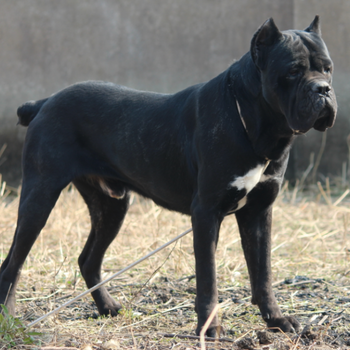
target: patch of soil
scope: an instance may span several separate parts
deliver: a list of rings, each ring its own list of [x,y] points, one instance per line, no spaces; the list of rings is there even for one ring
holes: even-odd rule
[[[89,298],[78,301],[63,309],[56,318],[47,321],[42,327],[43,333],[52,335],[52,329],[59,330],[62,339],[56,341],[63,346],[69,344],[78,348],[90,342],[93,349],[106,349],[104,345],[108,340],[118,344],[119,349],[135,348],[140,349],[200,349],[199,337],[195,337],[196,315],[194,310],[195,284],[193,276],[179,280],[172,280],[168,278],[161,278],[155,283],[144,285],[133,283],[118,284],[114,282],[108,288],[110,293],[123,304],[123,310],[117,318],[99,318],[96,306]],[[250,304],[250,291],[248,286],[219,289],[219,302],[222,306],[218,314],[226,333],[224,337],[213,342],[206,338],[206,348],[226,349],[350,349],[350,301],[348,287],[342,285],[340,281],[315,280],[298,276],[292,280],[286,280],[275,286],[276,297],[284,314],[296,316],[302,325],[302,330],[298,334],[267,331],[259,310]],[[62,291],[53,298],[32,301],[19,304],[21,313],[26,320],[34,320],[67,301],[72,295]],[[73,335],[80,326],[86,334],[91,327],[98,327],[101,331],[92,337]]]

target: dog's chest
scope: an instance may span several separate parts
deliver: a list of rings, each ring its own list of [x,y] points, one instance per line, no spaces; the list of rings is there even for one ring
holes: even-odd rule
[[[266,162],[266,164],[259,164],[255,167],[251,169],[246,173],[240,176],[236,176],[234,180],[229,183],[228,188],[233,195],[232,200],[232,206],[227,213],[231,214],[242,208],[247,204],[248,200],[248,194],[259,182],[263,182],[271,180],[274,176],[263,174],[270,162]]]
[[[260,180],[263,173],[264,167],[263,165],[258,165],[258,166],[250,170],[245,174],[243,176],[239,176],[235,178],[235,180],[230,183],[228,186],[238,188],[236,189],[241,190],[245,189],[247,194],[255,187]]]
[[[259,164],[255,167],[250,170],[242,176],[236,176],[234,180],[228,184],[229,189],[235,189],[239,191],[245,190],[245,194],[238,200],[236,208],[230,212],[234,212],[244,207],[247,203],[247,195],[258,183],[267,181],[272,179],[274,176],[269,175],[265,175],[264,173],[269,163],[267,160],[266,164]]]
[[[263,175],[263,174],[267,167],[269,163],[267,160],[266,164],[259,164],[254,168],[250,170],[245,174],[241,176],[237,176],[233,181],[229,183],[229,187],[231,188],[233,187],[238,189],[236,190],[241,190],[245,189],[247,195],[259,182],[266,181],[267,177],[267,176]]]

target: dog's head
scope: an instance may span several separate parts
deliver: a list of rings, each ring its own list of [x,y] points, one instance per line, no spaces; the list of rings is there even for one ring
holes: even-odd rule
[[[333,126],[336,117],[337,105],[335,94],[332,85],[333,64],[326,46],[321,37],[319,19],[317,15],[310,26],[303,31],[293,30],[280,32],[271,18],[265,22],[254,35],[251,44],[251,56],[259,71],[262,85],[262,95],[272,109],[284,115],[290,128],[295,133],[304,133],[313,128],[320,131],[324,131]]]

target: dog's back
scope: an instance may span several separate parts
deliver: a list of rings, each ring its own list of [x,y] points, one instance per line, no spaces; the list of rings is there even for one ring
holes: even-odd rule
[[[157,203],[169,209],[189,214],[196,173],[194,166],[193,142],[196,119],[195,103],[200,85],[188,88],[175,94],[163,94],[136,90],[110,83],[87,81],[70,86],[44,100],[27,102],[18,109],[19,123],[29,127],[24,147],[24,163],[30,156],[30,162],[42,163],[44,168],[65,167],[65,176],[72,179],[83,176],[96,176],[116,179],[123,182],[128,188],[153,199]],[[35,117],[37,123],[31,123]]]

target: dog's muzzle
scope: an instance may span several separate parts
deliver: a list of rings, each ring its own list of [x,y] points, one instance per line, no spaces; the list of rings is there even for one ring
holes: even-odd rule
[[[319,131],[324,131],[334,125],[337,109],[337,104],[333,88],[326,80],[314,80],[307,83],[301,91],[299,96],[300,96],[297,103],[298,109],[297,115],[289,122],[294,134],[303,134],[312,128]]]
[[[321,80],[317,80],[312,83],[311,88],[311,94],[313,94],[313,101],[312,105],[315,109],[317,117],[314,123],[313,128],[319,131],[324,131],[329,128],[333,126],[335,121],[336,116],[337,106],[335,95],[331,85],[327,81]]]
[[[313,128],[316,130],[320,131],[324,131],[329,128],[331,128],[334,124],[336,116],[336,112],[331,108],[327,106],[322,110],[322,111],[320,115],[316,121],[315,122]]]

